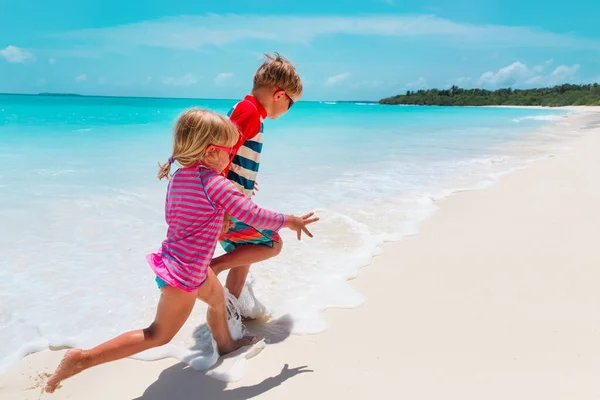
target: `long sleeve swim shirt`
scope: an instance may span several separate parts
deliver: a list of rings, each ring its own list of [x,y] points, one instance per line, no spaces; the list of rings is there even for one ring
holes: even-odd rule
[[[170,285],[190,292],[198,289],[206,279],[209,266],[214,253],[222,225],[225,212],[243,222],[259,229],[279,230],[286,224],[286,217],[282,214],[263,209],[254,204],[247,196],[242,193],[228,180],[213,170],[200,165],[191,167],[181,168],[173,175],[168,187],[165,208],[166,221],[168,225],[167,237],[163,242],[159,252],[149,256],[150,265],[158,277]]]

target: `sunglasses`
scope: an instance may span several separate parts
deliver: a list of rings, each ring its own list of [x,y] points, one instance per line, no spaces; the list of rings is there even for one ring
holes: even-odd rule
[[[288,99],[289,100],[288,109],[289,110],[294,104],[294,100],[282,89],[276,86],[275,87],[276,90],[274,94],[278,93],[279,92],[283,92]]]
[[[230,147],[226,147],[212,144],[209,146],[215,149],[220,150],[228,154],[229,154],[229,161],[231,162],[233,159],[235,155],[235,149]]]
[[[213,144],[211,144],[211,148],[212,147],[219,150],[223,151],[229,154],[235,153],[234,152],[234,148],[230,147],[226,147]]]

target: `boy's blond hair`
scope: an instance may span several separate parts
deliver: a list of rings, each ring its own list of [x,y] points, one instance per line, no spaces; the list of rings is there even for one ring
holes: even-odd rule
[[[288,96],[298,100],[302,94],[303,88],[301,80],[294,66],[288,61],[277,53],[272,54],[274,55],[264,54],[265,60],[254,75],[254,90],[266,86],[276,86],[285,91]]]
[[[173,138],[173,146],[172,155],[166,163],[162,164],[159,163],[159,172],[157,177],[161,179],[165,178],[170,179],[170,174],[171,166],[174,162],[178,162],[182,167],[189,167],[199,162],[204,160],[207,148],[211,145],[230,147],[234,146],[239,137],[238,129],[229,119],[215,112],[202,109],[194,108],[186,111],[179,118],[174,129]]]

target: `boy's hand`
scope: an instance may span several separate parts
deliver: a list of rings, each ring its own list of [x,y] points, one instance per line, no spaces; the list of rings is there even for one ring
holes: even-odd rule
[[[221,232],[221,236],[228,232],[230,228],[232,228],[234,224],[233,223],[230,219],[230,216],[226,213],[225,213],[222,227]]]
[[[255,180],[253,189],[252,193],[252,197],[253,196],[259,191],[258,184]]]
[[[287,216],[287,220],[286,227],[294,231],[296,231],[298,240],[300,240],[303,231],[307,236],[312,238],[313,236],[310,231],[306,227],[308,225],[318,221],[319,219],[318,217],[314,217],[314,211],[301,217],[291,215]]]

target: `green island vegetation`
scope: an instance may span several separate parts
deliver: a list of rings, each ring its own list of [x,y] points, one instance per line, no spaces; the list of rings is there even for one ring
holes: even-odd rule
[[[600,105],[600,86],[597,82],[593,84],[581,85],[566,84],[558,85],[550,88],[518,89],[505,88],[492,91],[483,89],[465,89],[454,86],[445,90],[432,89],[428,90],[408,91],[404,94],[398,95],[380,100],[379,104],[400,105],[425,105],[448,106],[489,106],[493,105],[536,106],[546,106],[550,107],[583,105],[596,106]]]

